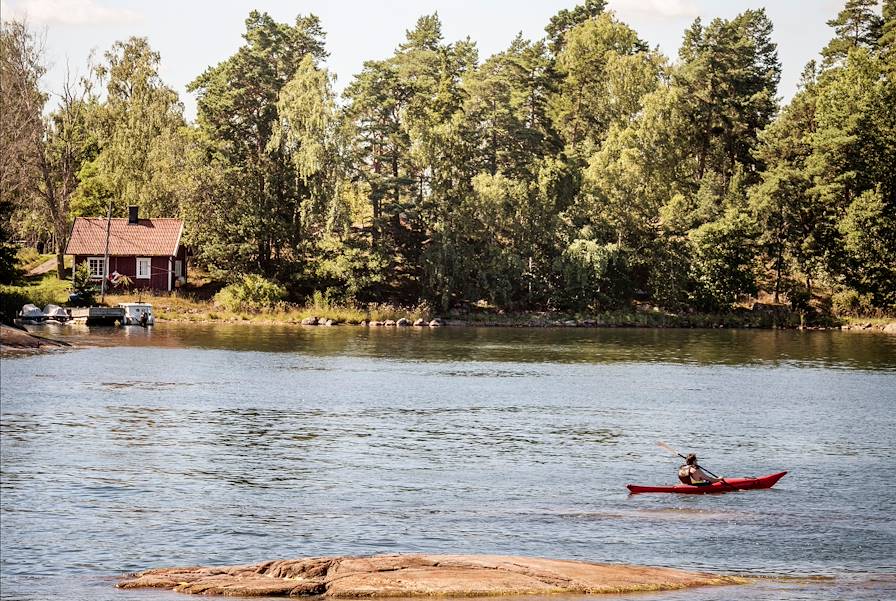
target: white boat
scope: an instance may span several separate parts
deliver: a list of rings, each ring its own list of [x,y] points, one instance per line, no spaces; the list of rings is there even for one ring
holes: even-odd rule
[[[48,321],[53,321],[61,323],[69,321],[71,317],[65,309],[57,305],[49,304],[44,308],[43,312]]]
[[[28,303],[23,306],[17,317],[23,322],[30,323],[41,323],[47,319],[47,317],[36,305]]]
[[[125,314],[121,325],[127,325],[150,326],[154,325],[154,317],[151,304],[147,303],[121,303],[117,307],[124,309]]]

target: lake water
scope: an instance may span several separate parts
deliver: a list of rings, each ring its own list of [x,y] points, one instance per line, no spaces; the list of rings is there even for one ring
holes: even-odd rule
[[[896,336],[832,332],[698,330],[374,329],[161,324],[152,329],[63,329],[65,338],[90,348],[3,360],[0,378],[2,465],[0,584],[3,599],[147,601],[185,598],[168,592],[114,590],[114,576],[148,566],[243,563],[300,556],[402,552],[493,553],[656,565],[768,577],[748,587],[635,595],[639,601],[698,599],[896,599]],[[628,495],[625,483],[674,484],[679,460],[656,446],[659,440],[699,455],[703,464],[719,475],[742,476],[790,470],[774,489],[714,496]]]

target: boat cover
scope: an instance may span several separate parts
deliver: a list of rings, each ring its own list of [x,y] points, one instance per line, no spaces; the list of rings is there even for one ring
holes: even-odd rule
[[[24,304],[20,312],[20,317],[25,318],[42,318],[46,316],[38,307],[33,304]]]

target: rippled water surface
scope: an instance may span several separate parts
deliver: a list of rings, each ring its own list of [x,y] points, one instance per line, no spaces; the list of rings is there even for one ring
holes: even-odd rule
[[[0,590],[4,599],[163,600],[183,597],[157,591],[114,590],[115,575],[151,566],[238,563],[296,556],[399,552],[499,553],[671,566],[769,577],[736,593],[746,599],[896,599],[896,485],[896,336],[835,332],[636,330],[387,329],[161,325],[153,329],[65,329],[61,335],[86,349],[2,360],[2,513]],[[716,473],[734,476],[790,471],[774,489],[715,496],[627,495],[625,483],[673,484],[678,461],[655,446],[659,439],[698,455]],[[725,599],[732,591],[708,590],[631,596],[640,599]]]

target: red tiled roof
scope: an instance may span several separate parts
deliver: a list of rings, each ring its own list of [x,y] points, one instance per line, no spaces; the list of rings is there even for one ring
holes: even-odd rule
[[[112,218],[109,230],[109,256],[175,256],[177,252],[183,226],[183,220],[170,218],[140,219],[137,224],[129,224],[126,218]],[[107,224],[107,218],[89,218],[79,217],[75,220],[65,253],[69,255],[103,255],[105,251]]]

